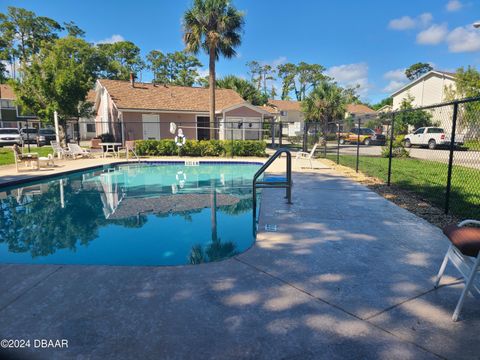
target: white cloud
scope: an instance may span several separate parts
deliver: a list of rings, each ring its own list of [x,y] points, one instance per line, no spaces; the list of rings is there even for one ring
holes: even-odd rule
[[[439,25],[435,24],[417,34],[417,43],[424,45],[435,45],[440,43],[445,40],[448,33],[448,28],[446,24]]]
[[[103,39],[95,43],[98,44],[109,43],[109,44],[118,42],[125,41],[124,37],[121,35],[117,34],[113,34],[111,37]]]
[[[207,68],[203,68],[205,69],[199,69],[198,71],[199,77],[205,77],[209,75],[209,69]]]
[[[433,19],[433,15],[430,13],[423,13],[415,18],[408,16],[404,16],[396,19],[392,19],[389,23],[388,27],[391,29],[400,31],[405,30],[411,29],[419,27],[426,27],[431,23]]]
[[[391,20],[389,23],[389,28],[395,30],[405,30],[415,28],[416,24],[415,20],[408,16],[403,16],[403,17],[396,19]]]
[[[389,80],[388,84],[383,88],[383,92],[388,93],[392,93],[404,86],[408,81],[405,74],[405,69],[403,68],[398,68],[400,69],[391,70],[385,73],[383,77],[388,80]]]
[[[428,26],[433,20],[433,15],[430,13],[422,13],[418,18],[417,23],[422,26]]]
[[[353,64],[347,64],[336,66],[330,67],[325,73],[326,75],[331,77],[335,79],[339,84],[345,87],[354,87],[359,86],[359,90],[358,92],[360,96],[364,97],[368,94],[368,90],[372,87],[368,80],[368,64],[364,63],[357,63]]]
[[[8,75],[8,76],[13,77],[14,72],[16,76],[18,75],[18,71],[20,67],[20,64],[18,60],[15,60],[15,64],[13,64],[10,62],[2,59],[1,64],[2,62],[5,66],[6,71]]]
[[[391,70],[387,72],[384,74],[384,78],[388,80],[395,80],[399,81],[406,80],[405,71],[407,69],[401,68],[399,69]]]
[[[451,0],[447,3],[446,7],[447,11],[452,12],[460,10],[463,6],[463,4],[458,0]]]
[[[287,57],[285,56],[279,56],[278,58],[274,59],[271,63],[272,67],[276,68],[278,65],[285,64],[287,61]]]
[[[465,52],[471,52],[480,51],[480,31],[469,26],[463,27],[458,27],[449,33],[446,40],[447,40],[449,51],[454,53]]]
[[[406,83],[401,81],[391,80],[383,89],[383,91],[390,94],[393,93],[403,87]]]

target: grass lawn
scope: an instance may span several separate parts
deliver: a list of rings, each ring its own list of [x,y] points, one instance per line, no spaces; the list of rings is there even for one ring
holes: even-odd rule
[[[16,162],[15,161],[11,147],[2,147],[4,148],[0,148],[0,165],[6,165],[13,164]],[[31,152],[38,153],[40,157],[41,156],[46,156],[51,153],[53,153],[52,147],[48,146],[38,147],[31,147]]]
[[[480,151],[480,140],[470,140],[465,142],[464,146],[470,150]]]
[[[400,158],[392,160],[392,172],[391,183],[418,194],[426,200],[439,207],[444,209],[448,168],[447,164],[438,162],[409,158]],[[450,205],[451,213],[460,217],[466,217],[480,219],[480,170],[470,168],[462,166],[453,166]],[[386,182],[388,174],[388,159],[377,157],[360,157],[359,170],[364,174],[378,178]],[[340,164],[355,169],[356,157],[352,155],[340,155]],[[326,155],[331,160],[336,161],[336,155]]]

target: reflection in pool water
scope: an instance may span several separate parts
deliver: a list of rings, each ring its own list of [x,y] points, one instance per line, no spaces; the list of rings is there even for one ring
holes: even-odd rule
[[[123,265],[161,265],[196,264],[224,259],[248,248],[254,240],[252,234],[253,225],[251,182],[253,175],[260,166],[241,164],[203,165],[194,167],[172,164],[128,164],[99,170],[76,173],[59,179],[27,184],[17,188],[0,189],[0,263],[98,264]]]

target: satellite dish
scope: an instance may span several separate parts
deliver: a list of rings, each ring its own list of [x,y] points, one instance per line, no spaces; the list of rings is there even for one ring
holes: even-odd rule
[[[176,125],[174,122],[170,122],[170,132],[171,134],[175,134],[177,126]]]

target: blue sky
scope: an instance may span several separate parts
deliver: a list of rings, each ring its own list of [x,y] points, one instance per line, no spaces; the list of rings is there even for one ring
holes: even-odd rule
[[[480,2],[476,0],[409,0],[397,1],[375,0],[300,1],[282,0],[234,0],[235,7],[246,12],[246,24],[242,44],[235,59],[221,59],[217,66],[219,75],[233,74],[248,77],[245,62],[255,60],[273,64],[304,61],[321,64],[327,68],[327,73],[335,78],[342,86],[361,85],[361,95],[364,100],[375,102],[383,98],[407,81],[402,74],[404,68],[418,61],[430,62],[439,70],[454,70],[460,66],[472,65],[478,68],[480,64],[480,31],[473,28],[471,24],[480,19]],[[58,21],[73,21],[87,32],[86,40],[94,42],[124,39],[132,41],[140,47],[144,55],[154,48],[167,52],[183,49],[181,23],[182,13],[191,5],[191,0],[178,0],[94,1],[90,0],[68,1],[0,0],[0,11],[5,11],[8,6],[24,7],[40,15],[52,17]],[[145,71],[142,75],[142,81],[150,81],[152,76]],[[207,58],[201,54],[200,59],[206,66]]]

